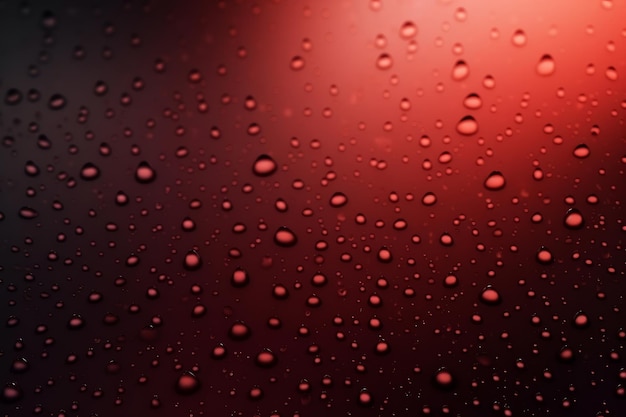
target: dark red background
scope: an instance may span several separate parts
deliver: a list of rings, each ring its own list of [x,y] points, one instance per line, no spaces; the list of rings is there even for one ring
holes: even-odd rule
[[[621,415],[624,411],[624,214],[622,207],[625,156],[626,5],[618,1],[483,2],[383,1],[160,2],[48,3],[0,2],[0,119],[3,141],[0,164],[0,287],[5,324],[0,335],[0,368],[5,386],[0,407],[4,416],[45,415],[327,415]],[[276,171],[264,176],[253,173],[254,161],[265,155],[276,161]],[[181,393],[176,381],[191,371],[201,384],[193,393]],[[273,236],[284,226],[298,236],[295,245],[283,246]],[[503,189],[489,191],[483,183],[496,170],[507,180]],[[136,168],[145,162],[157,173],[152,182],[137,181]],[[584,217],[582,228],[567,228],[563,219],[571,208]],[[468,135],[456,129],[466,115],[475,118],[479,131]],[[499,293],[500,303],[481,302],[481,290],[490,285]],[[454,377],[452,386],[438,386],[435,375],[442,366]],[[254,358],[268,348],[277,360],[268,367],[259,366]],[[537,67],[546,54],[554,60],[554,72],[545,76]],[[243,341],[228,332],[241,321],[251,330]],[[188,251],[196,251],[202,262],[199,268],[184,268]],[[231,276],[240,268],[250,277],[245,286],[232,285]],[[454,80],[453,69],[460,60],[470,68],[466,78]],[[483,105],[473,110],[463,104],[468,95],[477,93]],[[86,163],[98,167],[97,179],[80,177]],[[404,23],[413,22],[418,30],[410,39],[400,35]],[[330,203],[334,194],[343,192],[348,202],[339,208]],[[542,246],[553,255],[550,264],[536,260]],[[376,66],[382,53],[392,58],[389,69]],[[325,285],[315,286],[311,279],[318,271],[327,277]],[[589,326],[574,326],[574,317],[582,310]],[[524,46],[512,42],[519,29],[527,35]],[[582,143],[591,153],[580,159],[573,152]],[[220,343],[228,351],[223,359],[211,355]],[[65,99],[61,109],[49,105],[55,94]],[[79,329],[67,324],[76,314],[85,322]],[[288,289],[285,299],[272,294],[278,284]],[[119,190],[130,198],[127,205],[115,204]],[[421,203],[426,193],[437,195],[435,205]],[[36,211],[34,219],[20,217],[22,207]],[[453,288],[444,284],[450,273],[459,280]],[[393,256],[387,263],[377,255],[382,248]],[[194,220],[195,230],[183,229],[186,217]],[[270,317],[281,319],[279,329],[267,325]],[[390,350],[377,353],[376,344],[385,341]],[[285,212],[276,209],[279,198],[289,205]],[[443,233],[452,237],[452,245],[441,243]],[[406,221],[406,228],[393,227],[398,218]],[[26,372],[13,362],[28,361]],[[378,317],[382,328],[367,325]],[[33,162],[39,172],[24,170]],[[304,64],[294,70],[294,57]]]

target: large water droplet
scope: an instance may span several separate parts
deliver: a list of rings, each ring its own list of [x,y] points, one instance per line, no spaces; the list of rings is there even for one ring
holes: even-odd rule
[[[449,370],[443,367],[438,370],[433,377],[433,382],[436,387],[443,390],[449,390],[453,388],[455,384],[455,380],[452,374]]]
[[[190,271],[198,270],[202,265],[202,261],[200,256],[195,250],[191,250],[186,254],[184,258],[183,263],[184,268]]]
[[[336,192],[331,196],[329,204],[333,207],[338,208],[346,205],[348,201],[348,199],[346,195],[340,192]]]
[[[179,376],[176,385],[176,390],[179,394],[186,395],[192,394],[196,392],[200,389],[201,384],[199,380],[193,372],[188,371]]]
[[[501,172],[497,171],[493,171],[484,181],[484,187],[489,190],[494,191],[500,190],[504,188],[506,184],[505,178]]]
[[[284,247],[291,247],[297,245],[297,237],[293,231],[288,228],[283,226],[277,230],[274,236],[274,242],[278,245]]]
[[[520,47],[525,45],[527,41],[527,37],[524,31],[520,29],[519,29],[514,32],[511,40],[512,40],[513,45]]]
[[[469,76],[470,70],[468,64],[463,60],[458,60],[453,67],[451,75],[453,80],[458,81],[464,80],[465,79]]]
[[[575,147],[573,153],[576,158],[583,159],[589,157],[590,153],[591,153],[589,147],[585,144],[580,144]]]
[[[253,173],[258,176],[262,177],[266,177],[272,175],[277,169],[277,165],[275,161],[268,155],[263,154],[258,157],[254,163],[253,168]]]
[[[412,38],[416,36],[417,32],[417,27],[414,22],[410,21],[405,21],[407,22],[403,23],[400,29],[400,37],[407,40]]]
[[[480,295],[480,301],[488,305],[498,305],[501,301],[501,297],[498,291],[490,285],[489,285],[483,289]]]
[[[537,73],[543,76],[548,76],[553,74],[555,70],[555,62],[551,55],[545,53],[541,58],[538,63],[536,69]]]
[[[142,161],[138,166],[135,172],[135,178],[137,182],[145,184],[153,182],[156,178],[156,171],[152,168],[148,162]]]
[[[382,70],[386,70],[390,69],[393,65],[393,61],[390,55],[386,53],[381,53],[377,59],[376,64],[377,68]]]
[[[273,367],[277,362],[277,358],[275,354],[269,349],[264,349],[258,353],[255,359],[255,363],[259,366],[265,368]]]
[[[478,124],[474,117],[470,115],[464,117],[457,123],[456,128],[457,132],[462,135],[468,136],[476,134],[478,131]]]
[[[584,219],[581,213],[576,209],[572,208],[567,211],[564,220],[564,224],[567,228],[572,229],[581,229],[584,225]]]
[[[98,167],[91,163],[86,163],[82,168],[80,172],[80,175],[83,180],[89,181],[97,179],[100,175],[100,171]]]

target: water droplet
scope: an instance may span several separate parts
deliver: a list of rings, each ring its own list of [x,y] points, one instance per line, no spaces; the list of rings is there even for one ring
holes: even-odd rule
[[[586,313],[582,312],[584,311],[578,311],[574,317],[573,321],[573,325],[578,328],[584,328],[589,327],[589,318]]]
[[[22,399],[23,393],[22,389],[15,383],[9,383],[4,386],[1,398],[3,403],[14,403]]]
[[[464,117],[457,123],[456,128],[457,132],[462,135],[468,136],[476,134],[478,131],[478,124],[474,117],[470,115]]]
[[[463,60],[458,60],[453,67],[451,75],[453,80],[458,81],[464,80],[465,79],[469,76],[470,70],[468,64]]]
[[[202,265],[202,261],[200,255],[194,250],[190,250],[185,256],[183,261],[183,265],[186,270],[192,271],[200,269]]]
[[[376,64],[377,68],[382,70],[386,70],[390,69],[393,65],[393,61],[390,55],[386,53],[381,53],[377,59]]]
[[[524,46],[527,42],[527,37],[524,31],[520,29],[518,29],[513,33],[512,40],[513,45],[520,47]]]
[[[135,172],[135,177],[136,181],[140,183],[145,184],[153,182],[156,178],[156,171],[152,168],[148,162],[142,161],[138,166]]]
[[[551,55],[547,54],[542,56],[537,65],[536,70],[538,74],[544,76],[548,76],[553,74],[555,70],[555,62]]]
[[[371,406],[373,403],[373,397],[371,393],[365,388],[363,388],[359,393],[358,399],[358,403],[359,405],[364,407]]]
[[[186,395],[192,394],[196,392],[200,389],[201,385],[200,381],[193,372],[188,371],[179,376],[176,385],[176,390],[179,394]]]
[[[501,297],[498,291],[490,285],[487,285],[482,291],[480,295],[480,299],[484,304],[491,305],[497,305],[501,303]]]
[[[430,192],[427,192],[422,198],[422,204],[426,206],[430,206],[434,205],[437,201],[437,197],[434,193]]]
[[[249,282],[249,276],[247,272],[243,269],[237,268],[233,273],[231,277],[231,284],[235,287],[241,288],[242,287],[246,286]]]
[[[258,353],[255,359],[255,363],[259,366],[265,368],[269,368],[274,366],[277,362],[277,358],[275,354],[269,349],[264,349]]]
[[[283,226],[277,230],[274,236],[274,242],[278,245],[284,247],[291,247],[297,245],[297,236],[288,228]]]
[[[245,340],[250,337],[251,331],[249,327],[245,323],[241,322],[237,322],[232,325],[229,331],[229,336],[234,340],[240,341]]]
[[[463,104],[465,107],[471,110],[475,110],[481,108],[482,106],[482,100],[479,95],[475,93],[471,93],[464,98]]]
[[[590,156],[590,151],[589,147],[585,144],[580,144],[575,147],[573,154],[576,158],[583,159],[584,159]]]
[[[553,262],[553,256],[549,249],[548,249],[544,246],[542,246],[538,251],[536,255],[536,258],[538,262],[542,264],[547,265]]]
[[[444,390],[449,390],[453,388],[455,384],[455,380],[451,372],[446,368],[442,366],[435,374],[433,378],[434,385],[438,388]]]
[[[384,263],[388,263],[392,262],[393,258],[391,251],[387,248],[385,247],[381,247],[383,248],[380,248],[377,254],[377,257],[380,262]]]
[[[584,225],[584,219],[581,213],[576,209],[572,208],[567,211],[564,220],[564,224],[567,228],[572,229],[581,229]]]
[[[19,104],[22,100],[23,99],[23,95],[21,91],[17,89],[13,88],[9,88],[11,89],[8,89],[5,95],[5,104],[10,105],[15,105]]]
[[[342,207],[346,205],[348,201],[348,199],[346,195],[340,192],[336,192],[331,196],[329,204],[331,205],[331,207],[337,208]]]
[[[504,188],[506,184],[505,178],[500,171],[494,171],[484,180],[484,187],[489,190],[494,191],[500,190]]]
[[[255,161],[253,167],[253,173],[258,176],[262,177],[266,177],[272,175],[277,169],[277,165],[275,161],[268,155],[263,154],[258,157]]]
[[[407,40],[412,38],[416,36],[417,32],[417,27],[414,22],[410,21],[405,21],[407,22],[403,23],[400,29],[400,37]]]
[[[82,168],[80,172],[80,175],[83,180],[89,181],[97,179],[100,175],[100,171],[98,167],[91,163],[86,163]]]
[[[64,96],[63,96],[59,94],[55,94],[51,96],[49,100],[48,105],[51,110],[60,110],[64,108],[66,106],[67,102]]]
[[[16,373],[23,373],[29,370],[30,366],[29,361],[25,358],[19,358],[14,360],[11,366],[11,372]]]
[[[294,57],[293,57],[290,63],[290,68],[295,71],[299,71],[303,69],[305,65],[305,63],[304,59],[300,56],[296,56]]]
[[[67,327],[71,330],[75,330],[83,328],[85,326],[85,322],[83,318],[79,315],[75,314],[70,319],[67,324]]]
[[[611,66],[606,69],[605,74],[606,78],[610,80],[611,81],[616,81],[618,78],[618,73],[615,67]]]

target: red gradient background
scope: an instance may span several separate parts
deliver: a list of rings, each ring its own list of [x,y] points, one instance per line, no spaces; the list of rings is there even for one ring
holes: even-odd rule
[[[0,286],[4,324],[0,337],[1,415],[308,416],[502,415],[617,416],[625,413],[623,196],[626,126],[626,4],[621,1],[277,1],[254,2],[108,2],[100,4],[0,2],[0,119],[2,134],[0,181]],[[252,168],[261,155],[276,161],[276,172],[258,176]],[[499,190],[485,188],[485,179],[496,170],[507,180]],[[456,125],[468,115],[476,120],[478,131],[464,135]],[[295,244],[283,245],[274,236],[284,226],[297,236]],[[149,181],[138,181],[135,170],[146,162],[157,175]],[[541,75],[537,65],[546,54],[553,58],[554,72]],[[579,228],[568,227],[564,218],[572,209],[585,220]],[[487,285],[498,291],[495,304],[480,297]],[[191,250],[202,259],[198,268],[184,266]],[[80,174],[86,163],[97,166],[97,179]],[[276,360],[263,366],[256,356],[268,349]],[[453,74],[459,60],[470,68],[461,80]],[[439,385],[436,375],[443,367],[453,383]],[[481,98],[479,109],[463,104],[471,93]],[[244,286],[232,282],[237,270],[248,273]],[[402,37],[404,23],[413,22],[417,32]],[[340,208],[330,203],[337,192],[348,201]],[[376,65],[382,53],[391,58],[390,68]],[[545,247],[552,262],[540,262],[536,256]],[[49,104],[55,94],[64,97],[61,109]],[[126,205],[115,203],[120,190],[129,197]],[[437,196],[434,205],[421,201],[428,192]],[[249,332],[241,337],[232,334],[243,323]],[[520,29],[526,36],[522,46],[513,37]],[[588,147],[588,155],[573,153],[581,145]],[[225,356],[216,355],[215,346],[224,346]],[[452,274],[457,285],[445,285]]]

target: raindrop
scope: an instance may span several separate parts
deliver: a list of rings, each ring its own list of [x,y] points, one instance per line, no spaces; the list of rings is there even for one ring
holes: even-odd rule
[[[451,75],[453,80],[458,81],[464,80],[468,77],[470,72],[468,64],[463,60],[458,60],[453,67]]]
[[[135,178],[137,182],[144,184],[150,183],[154,181],[156,177],[156,173],[154,169],[150,166],[148,162],[144,161],[137,166],[135,173]]]
[[[268,155],[263,154],[258,157],[255,161],[253,165],[253,173],[258,176],[262,177],[266,177],[272,175],[277,169],[277,165],[275,161]]]
[[[192,394],[196,392],[200,389],[201,384],[199,380],[193,372],[187,371],[181,375],[178,379],[176,383],[176,390],[179,394],[186,395]]]
[[[422,198],[422,204],[426,206],[430,206],[434,205],[437,201],[437,197],[434,193],[430,192],[427,192]]]
[[[358,398],[358,405],[366,407],[372,405],[373,401],[373,397],[371,393],[365,388],[362,388],[360,392]]]
[[[497,305],[501,303],[501,297],[498,291],[494,289],[491,285],[487,285],[482,291],[480,295],[480,301],[488,305]]]
[[[584,219],[581,213],[576,209],[572,208],[567,211],[564,220],[564,224],[567,228],[572,229],[581,229],[584,225]]]
[[[277,359],[274,353],[269,349],[264,349],[258,353],[255,359],[255,363],[259,366],[264,368],[268,368],[272,367],[277,363]]]
[[[590,150],[588,146],[585,144],[580,144],[575,147],[573,154],[576,158],[583,159],[587,158],[590,154]]]
[[[242,287],[246,286],[249,282],[249,277],[248,273],[244,269],[238,268],[233,273],[231,277],[231,284],[235,287],[241,288]]]
[[[290,63],[290,68],[295,71],[298,71],[303,69],[305,65],[304,59],[303,58],[299,56],[294,56],[296,57],[293,57]]]
[[[186,254],[184,258],[183,263],[184,268],[190,271],[197,270],[202,266],[202,261],[200,256],[195,250],[191,250]]]
[[[481,108],[482,106],[482,100],[479,95],[475,93],[471,93],[464,98],[463,104],[465,107],[471,110],[475,110]]]
[[[544,76],[548,76],[553,74],[555,70],[555,64],[554,60],[550,54],[546,54],[542,56],[537,65],[536,70],[538,74]]]
[[[100,171],[98,167],[91,163],[86,163],[82,168],[80,172],[80,175],[82,179],[88,181],[97,179],[100,175]]]
[[[59,94],[55,94],[51,96],[49,100],[48,105],[51,110],[60,110],[64,108],[66,106],[67,102],[64,96],[63,96]]]
[[[21,388],[15,383],[9,383],[4,386],[2,393],[2,402],[7,403],[13,403],[18,401],[23,397],[23,392]]]
[[[505,178],[500,171],[494,171],[484,180],[484,187],[489,190],[494,191],[500,190],[504,188],[506,184]]]
[[[435,374],[433,378],[434,385],[438,388],[444,390],[449,390],[453,388],[455,384],[455,380],[451,372],[444,367],[441,367]]]
[[[241,322],[237,322],[232,325],[229,331],[229,336],[234,340],[240,341],[245,340],[250,337],[251,331],[249,327],[245,323]]]
[[[407,40],[412,38],[416,36],[417,32],[417,27],[414,22],[410,21],[405,21],[407,22],[403,23],[400,29],[400,37]]]
[[[35,218],[40,214],[34,209],[26,207],[22,207],[19,211],[19,216],[24,219],[30,220]]]
[[[284,247],[291,247],[297,245],[297,236],[287,227],[283,226],[277,230],[274,236],[274,242],[278,245]]]
[[[329,204],[331,205],[331,207],[337,208],[342,207],[346,205],[348,201],[348,199],[346,195],[340,192],[336,192],[331,196]]]
[[[518,29],[513,33],[512,37],[512,41],[513,45],[520,47],[524,46],[525,45],[527,41],[527,37],[524,31],[520,29]]]
[[[549,249],[548,249],[544,246],[542,246],[537,252],[536,256],[536,260],[540,263],[546,265],[547,265],[553,262],[553,256]]]
[[[393,61],[390,55],[386,53],[381,53],[377,59],[376,64],[377,68],[383,70],[387,70],[391,68],[393,64]]]
[[[589,327],[589,317],[582,311],[578,311],[574,317],[573,321],[573,325],[578,328],[584,328]]]
[[[10,105],[15,105],[19,104],[22,100],[23,99],[23,95],[21,91],[14,88],[9,88],[11,89],[8,89],[5,95],[5,104]]]
[[[393,258],[391,251],[387,248],[386,247],[382,247],[378,252],[377,257],[380,262],[384,263],[388,263],[392,262]]]
[[[464,117],[457,123],[456,128],[457,132],[462,135],[469,136],[478,133],[478,124],[474,117],[470,115]]]

